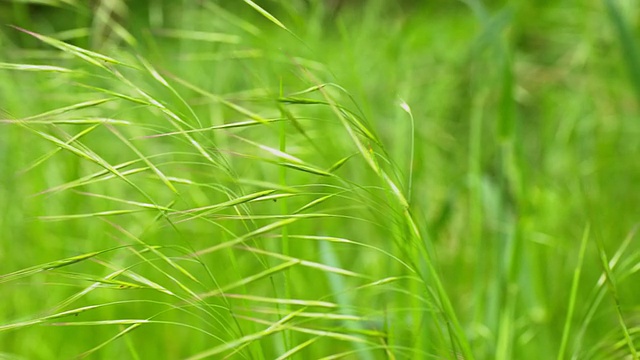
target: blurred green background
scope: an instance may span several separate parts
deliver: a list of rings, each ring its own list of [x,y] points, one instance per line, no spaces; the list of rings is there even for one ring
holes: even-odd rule
[[[639,214],[640,136],[640,9],[634,1],[601,0],[573,1],[195,1],[0,1],[0,49],[0,359],[99,358],[395,359],[460,358],[497,359],[636,359],[640,338],[640,253],[635,233]]]

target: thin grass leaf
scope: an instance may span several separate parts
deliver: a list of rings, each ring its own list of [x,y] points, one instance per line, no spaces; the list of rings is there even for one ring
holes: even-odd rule
[[[91,51],[72,45],[66,43],[56,39],[40,34],[16,26],[10,25],[12,27],[20,31],[30,35],[45,43],[65,52],[77,57],[93,65],[108,71],[110,70],[103,63],[132,67],[126,64],[107,56]]]
[[[57,271],[56,274],[66,278],[75,279],[79,280],[92,282],[98,284],[102,287],[107,287],[117,289],[150,289],[153,288],[148,286],[125,281],[117,280],[112,277],[111,278],[105,277],[101,278],[88,274]]]
[[[569,335],[574,311],[577,300],[577,294],[584,258],[589,237],[590,226],[588,223],[584,231],[578,255],[578,262],[575,269],[569,301],[566,320],[564,326],[563,333],[557,359],[560,360],[564,359],[567,345],[569,340]]]
[[[269,224],[235,239],[234,240],[226,241],[217,245],[200,250],[197,251],[190,256],[201,256],[205,254],[211,253],[219,250],[229,248],[242,243],[247,240],[251,238],[256,237],[290,224],[296,222],[299,218],[288,218]]]
[[[118,92],[103,88],[84,84],[78,84],[78,86],[88,89],[100,92],[111,96],[129,101],[139,105],[152,106],[153,104],[146,100],[127,95]]]
[[[308,142],[312,144],[314,148],[319,152],[317,153],[322,153],[321,148],[313,141],[293,114],[284,106],[280,103],[276,103],[280,112],[290,123],[294,125],[294,127],[299,133],[303,135]]]
[[[328,330],[307,328],[299,326],[284,325],[282,330],[286,329],[306,334],[325,337],[350,343],[363,344],[373,344],[367,340],[360,337],[342,333],[334,330],[335,329]],[[238,315],[238,317],[248,320],[254,321],[262,324],[271,325],[272,323],[266,320]],[[296,313],[297,312],[293,312],[285,317],[295,317]],[[375,334],[379,336],[379,333]]]
[[[298,260],[295,259],[288,261],[272,267],[253,275],[245,277],[238,281],[225,285],[218,289],[203,294],[197,295],[202,299],[224,294],[225,292],[241,287],[243,287],[251,283],[276,274],[301,263],[302,262]]]
[[[247,203],[259,200],[275,192],[275,190],[263,190],[236,198],[233,198],[228,201],[212,205],[181,211],[177,212],[177,214],[182,215],[184,214],[189,216],[190,220],[194,218],[192,215],[199,217],[208,215],[221,210],[230,208]]]
[[[409,168],[408,174],[407,178],[408,178],[407,194],[406,198],[410,201],[412,197],[413,179],[414,162],[415,142],[415,136],[416,138],[415,129],[415,123],[411,109],[407,103],[403,100],[401,100],[400,106],[409,116],[411,124],[410,145]]]
[[[147,287],[158,291],[168,295],[174,295],[170,291],[151,281],[133,272],[130,269],[125,268],[121,269],[115,269],[115,271],[103,277],[101,280],[109,281],[121,275],[123,275],[135,281],[143,284]],[[49,319],[53,316],[57,316],[56,313],[60,313],[61,310],[69,306],[86,295],[99,287],[102,282],[95,282],[84,289],[62,301],[48,311],[47,312],[53,314],[46,317]],[[93,260],[108,267],[105,263],[99,261]],[[65,314],[70,311],[66,311],[60,314]],[[105,303],[99,306],[107,306]],[[72,315],[76,315],[76,313],[72,313]],[[113,266],[111,266],[112,270]]]
[[[343,312],[349,315],[353,315],[350,309],[357,308],[353,302],[353,298],[348,292],[347,286],[342,278],[331,272],[325,272],[326,276],[337,304],[338,304]],[[327,266],[341,268],[340,263],[331,243],[323,241],[319,243],[319,248],[323,262],[327,264]],[[362,345],[367,342],[364,339],[356,338],[360,340],[351,342],[354,350],[360,353],[362,359],[374,359],[374,355]],[[344,321],[340,324],[347,329],[353,329],[357,331],[365,331],[362,325],[358,323],[352,324]]]
[[[16,121],[28,122],[37,120],[45,118],[50,118],[70,112],[78,110],[87,108],[96,107],[105,103],[115,100],[115,98],[105,98],[101,99],[91,100],[55,109],[46,112],[20,119]]]
[[[101,182],[116,178],[117,176],[106,169],[83,177],[76,180],[47,189],[33,195],[38,196],[54,192],[58,192],[71,189],[77,187],[84,186]],[[146,166],[141,168],[136,168],[120,172],[124,177],[134,175],[149,170]],[[140,160],[135,160],[119,164],[114,166],[114,169],[119,170],[127,167],[139,161]]]
[[[331,177],[334,176],[333,174],[317,168],[315,168],[309,165],[305,165],[294,163],[278,163],[278,165],[281,165],[286,167],[304,172],[310,173],[316,175]]]
[[[98,198],[105,199],[142,208],[147,209],[154,209],[168,212],[175,211],[172,208],[154,204],[127,200],[105,195],[85,192],[78,191],[77,194],[92,197]]]
[[[622,312],[620,301],[617,290],[616,283],[610,268],[608,258],[601,240],[598,236],[596,240],[598,251],[601,261],[602,266],[606,276],[606,283],[610,293],[615,303],[615,309],[619,325],[624,337],[626,344],[631,355],[634,360],[639,359],[638,354],[631,336],[629,328],[626,323],[624,315]]]
[[[338,320],[343,321],[358,321],[363,322],[367,320],[365,317],[350,315],[332,313],[310,312],[302,311],[304,312],[299,312],[294,315],[298,318],[306,320],[323,320],[334,321]],[[236,308],[237,311],[245,312],[251,314],[258,314],[279,315],[282,311],[278,309],[274,308],[262,308],[252,307],[250,308]]]
[[[263,16],[278,26],[290,33],[289,29],[276,18],[268,12],[258,5],[251,0],[245,0],[243,1],[249,5]]]
[[[57,32],[51,35],[51,37],[61,41],[67,41],[77,39],[86,38],[91,36],[91,30],[86,27],[79,27],[81,28],[76,28]]]
[[[57,153],[63,149],[60,147],[58,147],[46,154],[45,154],[36,160],[30,165],[20,171],[20,174],[23,174],[37,167],[52,157]],[[94,125],[80,132],[65,142],[68,144],[70,144],[78,140],[84,136],[84,135],[88,134],[97,128],[98,128],[98,125]]]
[[[336,243],[350,244],[362,247],[371,249],[381,253],[391,258],[396,261],[403,266],[412,273],[414,274],[418,273],[416,271],[401,259],[386,251],[375,246],[367,244],[362,242],[358,242],[343,238],[334,237],[326,236],[302,235],[289,235],[290,238],[294,238],[301,239],[319,241],[326,241]]]
[[[319,198],[312,201],[296,210],[291,214],[298,214],[303,212],[317,205],[322,203],[331,198],[335,196],[335,194],[331,194]]]
[[[202,124],[196,113],[194,112],[192,108],[184,99],[158,72],[148,61],[141,57],[138,57],[139,61],[143,64],[144,68],[152,75],[152,77],[166,88],[188,109],[191,115],[198,125],[200,127],[202,127]]]
[[[172,76],[172,80],[173,79],[182,85],[191,90],[226,106],[231,109],[252,119],[260,122],[264,124],[269,124],[268,120],[260,115],[249,110],[230,101],[226,100],[220,96],[214,94],[204,90],[184,80],[177,77]]]
[[[304,161],[286,153],[280,150],[275,149],[265,145],[257,143],[242,137],[233,135],[233,137],[242,141],[246,143],[250,144],[279,158],[287,161],[299,164],[304,164]]]
[[[251,295],[226,293],[222,295],[227,298],[236,299],[240,299],[257,302],[261,302],[279,304],[293,305],[307,307],[335,308],[338,306],[337,304],[325,301],[306,300],[286,298],[274,298]]]
[[[241,37],[236,35],[216,32],[210,32],[186,30],[174,29],[158,29],[153,32],[160,36],[172,38],[218,43],[237,44],[241,43]]]
[[[206,2],[202,4],[203,7],[211,12],[216,16],[221,18],[233,24],[254,36],[257,36],[261,34],[261,29],[249,22],[244,20],[241,16],[238,16],[233,13],[226,10],[213,2]]]
[[[65,221],[69,220],[78,219],[98,217],[107,217],[114,216],[131,214],[136,213],[143,210],[128,210],[124,209],[122,210],[111,210],[98,212],[78,214],[59,215],[55,215],[39,216],[38,219],[46,221]]]
[[[258,125],[264,125],[264,122],[260,121],[252,120],[246,120],[248,121],[243,121],[211,126],[209,127],[184,131],[180,132],[171,132],[159,134],[151,135],[147,135],[140,138],[154,138],[177,135],[183,133],[200,133],[217,130],[239,128],[250,127]],[[265,119],[266,122],[278,122],[282,121],[282,119]]]
[[[26,121],[30,124],[51,125],[107,125],[105,124],[114,125],[124,125],[129,126],[134,124],[130,122],[125,120],[120,120],[108,118],[94,117],[85,117],[87,118],[73,119],[46,119],[38,120],[40,119]],[[0,123],[15,123],[26,120],[0,120]]]
[[[129,238],[142,245],[148,250],[182,274],[186,276],[195,283],[202,285],[200,281],[193,275],[191,273],[161,252],[157,247],[149,245],[128,231],[112,223],[109,223]],[[182,282],[163,270],[147,259],[139,252],[132,249],[135,255],[139,257],[144,262],[148,263],[160,273],[177,285],[193,298],[198,299],[197,294]],[[156,220],[163,215],[159,213]]]
[[[164,173],[157,168],[150,160],[118,131],[112,126],[108,125],[107,124],[107,128],[114,134],[142,160],[160,179],[174,194],[178,194],[178,190],[174,187],[170,180],[166,177]]]
[[[337,171],[339,169],[350,159],[357,154],[353,154],[339,160],[335,163],[328,169],[327,170],[328,173],[333,173]]]
[[[103,342],[97,346],[78,355],[77,358],[81,359],[89,356],[103,348],[116,340],[121,337],[136,329],[142,325],[142,323],[136,323],[131,325],[130,325],[106,341]]]
[[[9,70],[25,71],[36,72],[53,72],[66,73],[73,72],[73,70],[62,67],[57,66],[45,65],[21,64],[17,63],[10,63],[0,62],[0,69]]]
[[[119,268],[111,264],[98,260],[93,260],[96,262],[114,271],[114,272],[103,278],[108,279],[112,279],[118,276],[123,276],[146,286],[159,292],[175,297],[175,294],[171,291],[155,282],[140,274],[132,271],[132,267],[123,268]],[[159,246],[147,246],[144,250],[151,251],[155,250],[158,251],[163,247]],[[136,252],[134,248],[133,250],[130,246],[128,249],[138,254],[142,253],[143,251]]]
[[[635,90],[637,99],[640,99],[640,51],[638,50],[637,37],[634,33],[634,31],[628,22],[624,17],[619,5],[619,2],[614,0],[603,0],[606,9],[610,19],[616,31],[621,44],[623,56],[629,71],[632,84]]]
[[[187,129],[192,129],[194,128],[168,108],[131,82],[117,70],[112,70],[112,72],[117,78],[140,94],[153,106],[157,108],[166,115],[170,122],[187,140],[207,161],[223,169],[228,171],[224,165],[213,158],[202,145],[189,134],[185,132],[184,125]]]
[[[246,246],[238,247],[243,250],[248,251],[259,254],[266,255],[271,257],[297,263],[295,264],[315,269],[322,271],[326,273],[331,273],[344,276],[350,277],[367,278],[366,275],[343,269],[338,267],[330,266],[320,263],[301,259],[277,253],[259,249],[251,247],[244,245]]]
[[[329,105],[328,101],[324,101],[313,99],[308,98],[288,97],[280,97],[282,98],[278,98],[278,101],[282,103],[288,104],[301,105]]]
[[[207,358],[238,347],[243,346],[243,345],[263,338],[272,334],[283,330],[283,325],[291,319],[294,315],[289,314],[266,329],[252,334],[246,335],[241,338],[231,341],[189,357],[187,360],[197,360]]]
[[[327,86],[327,84],[318,84],[297,92],[292,93],[285,97],[286,98],[294,98],[300,95],[306,95],[304,94],[315,92],[320,90]]]
[[[91,252],[67,258],[46,263],[27,268],[6,274],[0,275],[0,284],[12,281],[38,273],[58,269],[64,267],[90,259],[99,255],[125,247],[124,245],[119,247],[116,247],[99,251]]]
[[[294,355],[295,355],[301,351],[305,348],[311,345],[321,338],[322,337],[314,337],[302,343],[301,343],[287,351],[277,358],[275,359],[278,360],[285,360],[290,358]]]
[[[4,325],[0,325],[0,332],[22,328],[45,323],[51,320],[71,316],[76,316],[86,311],[102,307],[108,305],[102,304],[100,305],[92,305],[74,309],[50,315],[35,319],[9,324]]]

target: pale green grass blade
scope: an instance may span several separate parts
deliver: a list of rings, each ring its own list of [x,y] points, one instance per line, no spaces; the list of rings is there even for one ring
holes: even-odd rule
[[[155,204],[127,200],[105,195],[78,191],[77,194],[92,197],[110,200],[112,201],[130,205],[146,209],[154,209],[169,212],[176,211],[170,207],[163,206]]]
[[[287,27],[283,24],[276,18],[268,12],[251,0],[244,0],[245,4],[246,3],[258,12],[263,16],[281,28],[287,31],[287,32],[291,32],[286,28]]]
[[[564,327],[560,348],[558,354],[558,360],[564,359],[565,357],[566,348],[568,344],[574,310],[577,302],[577,294],[584,258],[589,237],[590,226],[588,224],[584,231],[578,256],[578,262],[575,267],[574,274],[567,312],[567,316]]]
[[[264,151],[283,160],[298,164],[304,164],[304,161],[282,151],[262,144],[257,143],[239,136],[232,136],[235,138],[259,148],[259,149]]]
[[[183,327],[202,333],[214,339],[220,339],[213,334],[201,328],[187,324],[170,321],[160,321],[148,319],[118,319],[116,320],[88,321],[62,322],[49,324],[52,326],[79,327],[93,326],[92,327],[119,325],[136,325],[138,326],[148,324],[165,324]]]
[[[350,159],[357,154],[353,154],[351,155],[350,155],[341,159],[331,166],[327,171],[329,173],[333,173],[337,171],[339,169]]]
[[[627,346],[631,357],[636,360],[639,359],[638,353],[631,336],[630,330],[626,323],[625,317],[622,312],[619,295],[617,290],[616,281],[609,266],[609,261],[602,243],[601,239],[597,238],[598,251],[601,261],[602,266],[606,276],[606,281],[607,287],[615,303],[615,309],[619,326],[623,334],[626,345]]]
[[[42,195],[54,192],[59,192],[71,189],[73,188],[101,182],[116,178],[116,175],[105,169],[70,182],[53,187],[42,191],[34,195],[35,196]],[[128,176],[147,171],[150,169],[146,167],[137,168],[121,171],[120,170],[130,166],[140,161],[141,160],[133,160],[118,165],[114,165],[114,169],[118,170],[124,176]]]
[[[228,298],[235,299],[235,298],[240,299],[257,302],[261,302],[277,304],[289,305],[293,305],[305,307],[336,308],[338,305],[334,303],[325,301],[308,300],[296,299],[286,298],[288,299],[280,298],[274,298],[251,295],[238,294],[230,293],[225,293],[224,296]]]
[[[137,148],[118,131],[113,126],[107,125],[107,128],[119,139],[128,147],[135,152],[135,153],[160,179],[173,193],[178,194],[178,191],[171,182],[162,171],[161,171]]]
[[[180,211],[176,214],[187,216],[189,220],[197,217],[206,216],[222,210],[234,207],[240,205],[260,200],[265,198],[274,193],[275,190],[263,190],[236,198],[233,198],[227,201],[220,203],[192,209]]]
[[[90,213],[78,214],[57,215],[53,215],[39,216],[38,219],[45,221],[65,221],[75,219],[81,219],[99,217],[109,217],[113,216],[126,215],[130,214],[137,213],[144,210],[128,210],[125,209],[121,210],[110,210]]]
[[[123,276],[157,291],[171,296],[176,296],[173,292],[159,284],[138,273],[134,272],[131,268],[120,268],[114,265],[97,260],[95,261],[99,263],[109,269],[114,271],[114,272],[103,278],[108,279],[114,278],[118,276]],[[145,250],[157,250],[161,248],[160,246],[148,246]],[[129,250],[135,253],[135,249],[134,251],[130,246]],[[138,254],[142,253],[140,251]]]
[[[311,312],[304,311],[300,312],[295,313],[296,318],[300,318],[300,320],[308,321],[317,320],[328,320],[332,321],[336,320],[347,321],[356,321],[363,322],[367,320],[365,317],[350,315],[332,313],[318,312]],[[236,308],[237,311],[241,311],[246,312],[252,314],[257,314],[280,315],[282,312],[282,310],[275,308],[270,308],[253,307],[249,308]]]
[[[298,345],[287,351],[277,358],[275,359],[278,360],[285,360],[290,358],[297,353],[301,351],[308,346],[312,345],[314,343],[321,338],[319,337],[314,337]]]
[[[352,315],[349,310],[357,307],[354,303],[353,297],[349,294],[348,289],[343,279],[335,274],[327,271],[326,276],[330,285],[334,297],[342,312],[348,315]],[[319,245],[323,262],[327,264],[327,266],[340,268],[341,267],[337,256],[331,242],[321,241]],[[374,359],[373,353],[363,345],[364,339],[352,342],[352,346],[360,359]],[[342,326],[348,330],[352,329],[357,332],[365,330],[362,325],[358,323],[353,323],[341,322]]]
[[[6,274],[0,275],[0,283],[4,283],[26,277],[40,272],[49,271],[81,262],[111,251],[122,248],[123,247],[117,247],[113,248],[84,254],[38,265]]]
[[[247,335],[235,340],[210,349],[187,358],[187,360],[197,360],[211,357],[244,345],[245,344],[261,339],[274,333],[282,331],[286,323],[291,319],[293,315],[288,315],[283,318],[266,329],[262,330],[262,331]]]
[[[59,108],[35,115],[34,115],[21,119],[16,120],[28,123],[45,118],[51,118],[65,113],[87,108],[95,107],[111,101],[116,100],[113,98],[106,98],[102,99],[91,100]]]
[[[203,4],[204,8],[208,10],[213,14],[228,21],[252,35],[257,36],[261,34],[260,28],[254,25],[250,22],[245,20],[240,16],[237,15],[232,12],[226,10],[222,7],[213,2],[205,2]]]
[[[132,67],[128,65],[112,58],[98,53],[81,48],[44,35],[33,32],[16,26],[11,26],[16,29],[32,36],[43,42],[56,48],[66,53],[68,53],[81,59],[93,65],[103,69],[109,71],[105,63],[110,64]]]
[[[132,102],[138,104],[148,106],[153,106],[153,104],[146,100],[127,95],[122,93],[99,87],[95,86],[91,86],[86,84],[78,84],[78,86],[95,91],[109,95],[113,97],[118,98]]]
[[[199,250],[192,255],[197,256],[201,256],[205,254],[211,253],[219,250],[229,248],[242,243],[251,238],[263,235],[271,231],[278,229],[282,227],[293,223],[297,221],[297,218],[288,218],[281,220],[262,227],[244,235],[233,240],[227,241],[217,245],[200,250]]]
[[[336,195],[334,194],[330,194],[332,195],[328,195],[315,199],[296,210],[291,214],[295,215],[301,213],[318,205],[334,197]]]
[[[191,273],[161,252],[157,247],[149,245],[130,232],[112,223],[113,226],[130,239],[143,246],[179,272],[184,275],[195,283],[201,285],[201,282]],[[197,294],[185,284],[157,266],[153,263],[148,261],[140,252],[134,250],[134,254],[139,257],[142,261],[150,264],[155,269],[178,286],[193,298],[198,299]],[[165,216],[159,213],[157,217]]]
[[[131,121],[106,118],[86,117],[88,118],[74,119],[45,119],[27,120],[28,124],[51,125],[107,125],[130,126],[134,124],[130,122]],[[0,123],[15,123],[26,120],[0,120]]]
[[[173,296],[174,294],[170,291],[155,283],[133,272],[129,269],[118,269],[113,272],[103,277],[103,278],[82,290],[59,303],[47,312],[53,313],[51,316],[61,311],[99,287],[102,281],[109,281],[119,276],[123,275],[133,280],[142,284],[148,288],[153,289],[165,294]],[[113,268],[113,266],[108,266],[107,264],[103,264],[104,266]],[[68,310],[62,313],[68,313]],[[74,315],[77,313],[71,313]]]
[[[112,38],[112,34],[114,34],[131,46],[135,47],[137,44],[135,37],[124,28],[120,23],[118,19],[127,17],[129,11],[124,0],[114,0],[112,1],[101,1],[92,9],[93,15],[93,19],[91,33],[93,47],[103,46],[110,42],[115,42]]]
[[[362,242],[353,241],[345,238],[342,238],[327,236],[303,235],[291,234],[288,236],[291,238],[319,241],[324,241],[341,244],[348,244],[355,245],[373,250],[381,253],[391,258],[396,261],[412,273],[416,274],[416,271],[401,259],[397,257],[385,250],[369,244]]]
[[[59,147],[42,156],[36,160],[30,165],[20,171],[21,175],[37,167],[52,157],[57,153],[63,149]],[[98,125],[94,125],[80,132],[65,142],[70,144],[78,140],[84,136],[84,135],[88,134],[97,128],[98,128]]]
[[[349,343],[353,343],[365,345],[366,344],[371,344],[371,342],[360,337],[335,331],[332,329],[327,330],[321,329],[316,329],[299,326],[292,325],[288,325],[288,324],[283,326],[282,330],[286,329],[306,334],[325,337]],[[238,317],[257,322],[263,324],[272,326],[276,325],[266,320],[256,318],[240,316],[240,314]],[[297,312],[293,312],[285,317],[286,319],[295,317],[296,313]]]
[[[407,103],[402,99],[400,106],[409,116],[411,124],[410,143],[410,152],[408,164],[408,173],[407,177],[408,181],[406,197],[410,203],[412,196],[413,173],[415,165],[414,163],[415,151],[415,140],[416,136],[415,131],[415,121],[411,109]]]
[[[218,43],[237,44],[241,43],[241,37],[237,35],[215,32],[209,32],[175,29],[160,29],[153,32],[160,36],[172,38]]]
[[[269,121],[260,115],[248,109],[238,105],[230,101],[226,100],[222,97],[214,94],[184,80],[177,77],[172,77],[173,80],[179,83],[187,88],[196,92],[212,100],[220,103],[235,111],[248,117],[253,120],[260,122],[264,124],[269,124]]]
[[[303,172],[309,173],[314,175],[318,175],[327,177],[331,177],[334,175],[333,174],[306,164],[305,165],[294,163],[277,163],[280,165],[293,169]]]
[[[225,285],[220,288],[203,294],[199,294],[197,298],[204,299],[215,296],[222,295],[227,291],[233,290],[240,287],[244,287],[246,285],[284,271],[285,270],[300,264],[300,260],[290,260],[280,264],[253,275],[245,277],[240,280],[236,282]]]
[[[240,247],[240,249],[258,254],[262,254],[265,255],[290,262],[295,262],[296,265],[298,265],[311,268],[316,269],[328,274],[329,273],[350,277],[363,278],[367,278],[367,276],[363,274],[358,273],[344,269],[338,267],[326,265],[322,263],[310,261],[281,254],[247,246]]]
[[[66,73],[73,72],[73,70],[62,67],[57,66],[43,65],[23,64],[13,63],[8,63],[0,62],[0,69],[9,70],[27,71],[38,72],[53,72]]]
[[[263,121],[259,121],[251,120],[229,123],[220,125],[216,125],[204,128],[188,130],[181,132],[169,132],[160,134],[143,136],[143,138],[154,138],[177,135],[183,133],[203,133],[211,131],[227,129],[239,128],[250,127],[258,125],[264,125],[266,121],[268,123],[279,122],[283,119],[266,119]]]
[[[143,324],[137,323],[128,326],[117,334],[111,338],[95,347],[77,356],[80,359],[85,358],[93,354],[111,343],[121,337],[126,336],[130,332],[136,329]]]
[[[166,88],[177,98],[178,98],[181,103],[186,106],[193,118],[197,123],[199,127],[202,127],[201,121],[191,107],[184,99],[158,72],[147,60],[141,57],[138,57],[139,61],[143,64],[144,68],[150,73],[155,80],[159,82],[162,86]]]

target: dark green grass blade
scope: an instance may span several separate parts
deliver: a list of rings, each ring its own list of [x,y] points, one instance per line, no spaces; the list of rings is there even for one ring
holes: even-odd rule
[[[637,40],[637,36],[634,36],[634,31],[620,9],[619,1],[611,0],[603,0],[611,22],[617,33],[624,59],[630,75],[630,80],[635,90],[637,99],[640,101],[640,52],[638,49]]]

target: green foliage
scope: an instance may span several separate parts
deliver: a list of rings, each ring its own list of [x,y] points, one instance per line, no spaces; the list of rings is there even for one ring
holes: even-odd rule
[[[246,1],[50,1],[0,2],[0,20],[11,25],[0,30],[0,292],[0,358],[68,358],[423,359],[427,358],[502,359],[585,359],[638,358],[640,323],[638,277],[640,258],[636,235],[639,169],[633,155],[639,151],[637,10],[623,2],[483,4],[479,1],[450,2]]]

